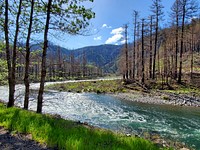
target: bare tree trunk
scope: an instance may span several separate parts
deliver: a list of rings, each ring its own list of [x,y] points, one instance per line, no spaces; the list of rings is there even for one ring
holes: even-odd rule
[[[186,7],[185,9],[186,5],[186,0],[183,0],[182,9],[182,14],[183,12],[182,17],[182,22],[181,37],[181,41],[180,56],[180,63],[179,70],[178,83],[181,83],[182,75],[182,58],[183,50],[184,46],[183,48],[184,33],[185,23],[185,19]]]
[[[136,64],[137,68],[137,75],[136,73],[137,77],[138,78],[139,78],[140,72],[140,53],[139,55],[140,47],[140,41],[138,41],[137,44],[137,54],[136,52],[137,58],[137,64],[136,62],[137,66]],[[140,39],[140,23],[138,23],[137,30],[137,39]]]
[[[126,59],[126,69],[125,73],[126,71],[125,76],[127,80],[128,78],[128,45],[127,41],[128,43],[127,38],[127,30],[128,26],[126,24],[125,26],[125,53],[126,57],[125,55]]]
[[[12,77],[11,59],[10,52],[9,41],[9,37],[8,33],[9,35],[8,24],[8,4],[9,6],[8,0],[5,0],[5,15],[4,30],[5,34],[6,50],[6,55],[8,70],[8,75],[9,91],[9,101],[7,105],[7,107],[11,107],[14,106],[14,92],[12,84],[13,84]]]
[[[150,21],[151,19],[150,23],[151,21],[150,26],[150,43],[149,56],[149,77],[152,78],[152,40],[153,42],[152,35],[153,30],[152,32],[153,22],[153,16],[151,16]]]
[[[9,77],[9,101],[7,105],[7,107],[11,107],[14,106],[14,101],[15,85],[15,81],[16,65],[16,56],[17,46],[17,42],[19,30],[19,19],[21,12],[22,0],[20,0],[18,8],[17,16],[16,21],[16,26],[14,39],[13,50],[12,63],[12,67],[11,64],[11,60],[9,47],[8,30],[8,5],[9,5],[7,0],[5,2],[6,6],[5,7],[5,35],[6,43],[7,57]]]
[[[155,43],[154,51],[153,66],[153,72],[152,79],[155,79],[156,77],[156,67],[155,69],[156,65],[156,61],[157,51],[158,37],[159,21],[162,17],[163,14],[162,9],[163,7],[161,3],[161,0],[153,0],[153,4],[151,8],[152,8],[152,12],[154,13],[156,18],[155,27],[155,41],[154,45]]]
[[[38,96],[37,109],[37,113],[42,113],[42,109],[43,99],[44,86],[46,74],[46,59],[48,44],[48,32],[49,28],[50,16],[51,10],[52,0],[48,0],[47,15],[45,27],[44,36],[44,44],[43,48],[42,61],[41,68],[42,66],[41,75],[40,86]]]
[[[24,82],[25,86],[25,90],[24,105],[24,109],[28,109],[29,101],[29,86],[30,88],[29,79],[29,72],[30,56],[30,40],[32,29],[33,18],[34,4],[34,0],[32,0],[31,3],[31,7],[30,20],[29,25],[27,38],[26,43],[26,57],[25,72]]]
[[[136,63],[136,59],[135,61],[136,57],[135,58],[136,50],[136,36],[137,24],[138,12],[136,11],[134,11],[134,39],[133,54],[133,59],[132,57],[133,64],[133,68],[132,77],[134,80],[135,76],[135,71],[136,73],[135,69],[136,65],[135,67]]]
[[[155,66],[156,62],[157,50],[157,45],[158,31],[158,16],[156,16],[156,24],[155,37],[155,41],[154,45],[155,43],[154,52],[153,65],[153,74],[152,78],[155,79]]]
[[[193,56],[195,47],[194,36],[194,28],[192,24],[192,40],[191,43],[192,41],[191,46],[192,44],[191,49],[191,66],[190,75],[190,79],[194,78],[193,77],[193,66],[194,54]]]
[[[174,70],[175,68],[174,73],[174,79],[177,79],[177,70],[178,66],[177,68],[178,64],[178,57],[179,43],[179,13],[178,9],[179,5],[179,0],[176,0],[176,35],[175,33],[176,37],[176,45],[175,60],[175,66]]]
[[[142,63],[142,78],[141,82],[144,83],[145,74],[144,71],[144,19],[142,19],[142,31],[141,29],[142,33],[142,57],[141,55]]]

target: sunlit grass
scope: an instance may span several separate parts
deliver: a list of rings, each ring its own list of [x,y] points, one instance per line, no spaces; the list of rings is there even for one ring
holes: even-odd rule
[[[164,90],[167,92],[178,94],[183,94],[193,96],[200,96],[200,89],[196,88],[192,88],[188,86],[182,87],[184,86],[180,86],[178,87],[177,87],[173,90]]]
[[[17,108],[7,108],[2,104],[0,102],[0,125],[8,129],[8,130],[15,131],[26,134],[31,134],[33,139],[41,143],[45,143],[50,147],[61,149],[66,149],[75,150],[79,149],[81,150],[106,149],[110,150],[115,149],[124,149],[131,150],[129,149],[140,150],[157,150],[163,148],[159,148],[150,142],[141,138],[131,137],[127,137],[121,134],[117,134],[110,131],[90,127],[86,127],[79,123],[54,117],[49,115],[43,115],[28,111]]]
[[[51,85],[46,88],[51,89],[55,89],[61,91],[78,92],[88,92],[105,93],[111,93],[120,92],[124,92],[126,91],[124,87],[123,88],[123,84],[122,80],[104,80],[100,81],[86,81],[82,82],[64,83]]]

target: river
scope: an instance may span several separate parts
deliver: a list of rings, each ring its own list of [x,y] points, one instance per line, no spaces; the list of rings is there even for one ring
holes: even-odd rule
[[[91,125],[125,133],[134,134],[140,134],[143,132],[147,132],[160,134],[163,138],[170,139],[174,141],[178,141],[183,142],[187,145],[196,149],[200,149],[200,108],[188,107],[172,106],[166,105],[144,104],[139,103],[135,102],[126,101],[118,99],[109,95],[100,95],[93,93],[75,93],[52,91],[46,91],[44,94],[44,102],[43,111],[44,113],[57,114],[64,118],[73,120],[77,121],[86,122]],[[17,85],[16,89],[16,105],[23,107],[24,86],[20,85]],[[34,90],[32,90],[30,98],[30,109],[36,110],[36,104],[37,92]],[[6,86],[0,86],[0,99],[4,100],[8,100],[8,90]],[[32,89],[37,89],[38,84],[32,84]]]

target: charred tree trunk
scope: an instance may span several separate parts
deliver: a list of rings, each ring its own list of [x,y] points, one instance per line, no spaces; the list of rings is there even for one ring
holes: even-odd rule
[[[191,66],[190,73],[190,78],[192,81],[193,75],[193,68],[194,54],[195,45],[194,38],[194,28],[192,24],[192,39],[191,43],[192,41],[191,46],[191,64],[190,68]]]
[[[158,16],[156,16],[156,22],[155,35],[155,43],[153,44],[155,44],[154,48],[154,52],[153,63],[153,74],[152,78],[155,79],[155,69],[156,65],[155,67],[156,63],[157,50],[157,46],[158,32]]]
[[[153,28],[152,30],[153,26],[153,16],[151,16],[150,21],[150,42],[149,55],[149,77],[152,78],[152,40],[153,42],[152,35],[153,30],[152,32]]]
[[[186,6],[186,0],[183,0],[182,9],[182,14],[183,12],[182,16],[182,20],[181,35],[181,41],[180,56],[180,63],[179,70],[178,83],[181,83],[182,77],[182,58],[184,46],[183,43],[184,45],[183,41],[184,43],[184,35],[185,21]]]
[[[126,63],[125,61],[126,65],[126,68],[125,73],[126,71],[125,76],[127,80],[128,78],[128,62],[129,64],[128,59],[128,45],[127,41],[128,43],[127,38],[127,30],[128,26],[126,24],[125,27],[125,53],[126,61],[125,59]]]
[[[132,59],[133,63],[133,67],[132,78],[135,79],[135,74],[136,70],[135,72],[136,62],[135,58],[136,60],[135,54],[136,56],[136,36],[137,24],[138,12],[136,11],[134,11],[134,38],[133,53],[133,58]]]
[[[141,29],[142,33],[142,53],[141,57],[142,61],[142,78],[141,82],[144,83],[145,74],[144,71],[144,19],[142,19],[142,31]]]

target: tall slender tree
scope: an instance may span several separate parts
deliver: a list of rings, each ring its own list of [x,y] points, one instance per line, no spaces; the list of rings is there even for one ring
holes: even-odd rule
[[[180,10],[181,10],[180,7],[180,0],[176,0],[173,5],[171,9],[172,10],[172,14],[171,15],[172,19],[175,18],[175,23],[176,21],[175,26],[175,63],[174,67],[175,65],[174,70],[174,79],[177,79],[177,75],[178,77],[177,72],[178,60],[179,44],[179,30],[180,14],[181,13]]]
[[[128,28],[128,26],[127,23],[124,27],[125,33],[125,59],[126,67],[125,76],[127,80],[129,78],[128,74],[128,70],[129,66],[128,67],[129,61],[128,57],[129,59],[128,54],[128,41],[127,36],[128,38],[128,32],[127,34],[128,30],[127,32]]]
[[[133,63],[133,67],[132,78],[134,79],[135,78],[135,74],[136,62],[136,55],[135,57],[136,53],[136,39],[137,29],[138,15],[138,11],[135,11],[135,9],[133,14],[134,18],[134,39],[133,43],[134,41],[133,46],[133,55],[132,59]]]
[[[45,6],[46,14],[46,19],[44,35],[44,41],[42,58],[41,71],[40,86],[38,94],[37,113],[41,113],[42,111],[43,98],[44,86],[46,74],[46,59],[48,43],[48,33],[50,29],[54,30],[58,30],[70,34],[74,35],[79,34],[83,34],[85,28],[88,27],[89,23],[88,21],[93,18],[94,18],[95,14],[93,13],[91,9],[86,9],[83,5],[79,4],[84,1],[80,0],[72,1],[74,0],[60,1],[55,1],[49,0],[46,2],[44,2]],[[92,0],[88,0],[92,2],[94,1]]]
[[[29,80],[29,75],[30,59],[30,40],[32,31],[33,19],[34,8],[35,0],[31,0],[31,8],[30,13],[29,24],[27,37],[26,42],[26,58],[24,59],[26,59],[25,63],[26,61],[25,66],[25,74],[24,78],[25,90],[24,105],[24,109],[28,109],[29,101],[29,89],[30,85]]]
[[[142,19],[142,27],[141,32],[142,38],[141,36],[142,40],[141,38],[142,42],[141,44],[142,44],[141,48],[142,47],[141,51],[142,51],[141,60],[141,64],[142,66],[141,65],[142,69],[142,78],[141,82],[144,83],[145,78],[145,74],[144,69],[145,68],[144,63],[145,63],[144,60],[144,31],[145,33],[144,28],[144,21],[146,20]]]
[[[150,41],[148,42],[150,42],[149,45],[149,77],[152,78],[152,57],[153,43],[153,17],[151,14],[150,19],[150,36],[149,34],[150,38],[149,36]]]
[[[46,17],[46,21],[44,35],[44,43],[43,47],[42,60],[41,69],[42,67],[41,73],[40,86],[38,96],[37,109],[37,113],[41,113],[42,111],[43,95],[44,90],[44,86],[46,74],[46,57],[47,53],[48,41],[48,34],[50,19],[51,10],[52,4],[52,0],[48,0],[47,10]]]
[[[154,15],[156,20],[155,21],[155,37],[154,46],[154,50],[153,65],[153,73],[152,78],[155,79],[155,72],[156,70],[155,71],[156,63],[157,50],[158,42],[158,37],[159,31],[158,33],[159,29],[159,23],[162,19],[163,15],[163,10],[162,12],[163,6],[161,3],[161,0],[153,0],[153,5],[152,3],[151,9]]]
[[[14,105],[14,94],[12,79],[12,75],[11,60],[10,52],[9,39],[9,28],[8,23],[9,19],[8,21],[9,4],[8,0],[5,0],[5,13],[4,28],[5,39],[6,49],[6,55],[8,70],[8,75],[9,91],[9,100],[8,107],[10,107]]]
[[[9,19],[9,2],[6,0],[5,1],[5,14],[4,29],[6,45],[7,62],[8,68],[8,73],[9,91],[9,100],[7,106],[7,107],[11,107],[15,105],[14,104],[15,83],[16,64],[17,45],[18,40],[19,28],[19,24],[21,12],[22,4],[22,0],[19,1],[15,23],[15,30],[13,46],[12,52],[10,50],[9,41],[9,23],[8,25]],[[11,52],[12,53],[12,57],[11,54]]]

